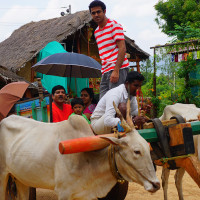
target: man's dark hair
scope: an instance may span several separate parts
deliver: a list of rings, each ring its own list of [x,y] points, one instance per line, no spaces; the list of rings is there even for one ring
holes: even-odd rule
[[[144,80],[144,76],[140,73],[136,71],[132,71],[128,73],[126,79],[125,83],[126,82],[131,83],[135,81],[136,80],[143,81]]]
[[[80,98],[73,98],[71,102],[72,109],[75,105],[79,104],[83,106],[84,106],[83,100]]]
[[[103,11],[103,13],[106,8],[106,6],[102,1],[98,0],[95,0],[91,2],[89,6],[89,10],[91,13],[91,8],[95,7],[99,7],[98,6],[102,8]]]
[[[57,85],[53,87],[52,90],[52,95],[54,95],[57,89],[58,90],[63,89],[65,92],[66,94],[66,91],[64,87],[60,85]]]

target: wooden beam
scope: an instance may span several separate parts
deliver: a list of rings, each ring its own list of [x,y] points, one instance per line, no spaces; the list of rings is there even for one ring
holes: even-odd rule
[[[163,120],[162,123],[164,126],[173,125],[173,124],[177,124],[177,120],[176,119],[172,119],[170,120]],[[151,122],[147,123],[146,122],[143,126],[144,129],[154,128],[154,124]]]
[[[156,131],[154,128],[147,128],[149,129],[145,129],[137,130],[142,137],[148,142],[159,142]],[[200,121],[194,121],[196,122],[191,122],[192,131],[193,135],[199,135],[200,133]]]
[[[139,65],[140,60],[137,55],[136,57],[136,62],[137,68],[137,72],[140,72],[140,63]]]
[[[199,43],[200,41],[200,40],[193,40],[191,41],[182,42],[178,43],[174,43],[162,45],[158,45],[153,47],[150,47],[150,49],[161,48],[161,47],[172,46],[184,44],[191,43]]]

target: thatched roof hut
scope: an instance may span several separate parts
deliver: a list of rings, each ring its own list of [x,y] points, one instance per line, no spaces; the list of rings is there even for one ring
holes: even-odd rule
[[[0,89],[6,85],[7,84],[12,82],[25,81],[25,79],[19,76],[13,72],[12,72],[4,67],[0,66]]]
[[[38,86],[34,84],[29,82],[22,77],[19,76],[15,73],[9,70],[2,66],[0,66],[0,89],[6,85],[12,82],[17,82],[24,81],[30,84],[28,88],[30,93],[32,93],[32,97],[34,95],[37,95],[38,91]]]
[[[39,52],[42,49],[51,41],[64,42],[68,44],[67,39],[71,37],[74,44],[74,39],[79,38],[86,33],[81,29],[85,27],[88,31],[88,26],[96,27],[95,23],[93,22],[89,11],[82,11],[71,14],[65,16],[37,22],[31,22],[25,25],[14,31],[10,37],[4,41],[0,43],[0,65],[5,67],[10,70],[14,72],[25,66],[27,62],[31,61],[31,65],[36,62],[32,60]],[[132,59],[136,59],[136,56],[143,60],[148,58],[149,54],[145,52],[136,45],[134,41],[127,37],[126,38],[127,52],[129,53]],[[92,45],[96,45],[95,41]],[[83,50],[81,53],[85,53]],[[72,42],[70,45],[73,46]],[[87,35],[85,37],[87,40]],[[76,42],[77,46],[79,44]],[[77,35],[76,33],[80,33]]]
[[[12,82],[25,81],[25,80],[24,78],[19,76],[13,72],[9,70],[4,67],[0,66],[0,82],[4,82],[5,84],[8,83]]]

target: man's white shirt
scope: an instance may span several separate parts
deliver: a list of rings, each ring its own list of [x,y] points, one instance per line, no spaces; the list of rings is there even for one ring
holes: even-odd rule
[[[117,87],[110,90],[101,98],[96,107],[91,117],[91,120],[100,118],[104,115],[105,115],[104,122],[104,126],[112,127],[117,126],[117,125],[120,120],[119,118],[115,117],[116,113],[116,112],[113,105],[113,100],[118,108],[118,106],[121,103],[127,103],[128,98],[128,94],[124,84],[122,84]],[[138,114],[138,105],[136,97],[131,96],[131,115],[133,116],[137,116]]]

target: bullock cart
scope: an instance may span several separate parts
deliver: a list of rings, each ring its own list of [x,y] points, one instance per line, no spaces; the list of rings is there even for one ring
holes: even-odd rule
[[[138,131],[141,136],[150,144],[152,159],[155,165],[162,166],[171,169],[184,168],[200,188],[200,164],[196,157],[193,155],[195,151],[194,146],[193,135],[200,135],[200,121],[195,121],[187,123],[185,121],[181,116],[177,115],[170,120],[161,121],[157,118],[148,123],[145,124],[144,129]],[[101,138],[101,136],[93,136],[95,137],[86,138],[74,139],[76,140],[61,141],[59,145],[59,150],[61,154],[68,154],[87,151],[96,150],[103,148],[110,144]],[[81,144],[86,142],[85,141],[89,144],[87,147]],[[109,136],[114,136],[113,134]]]
[[[192,155],[194,152],[194,146],[192,136],[200,134],[200,121],[185,123],[184,119],[180,119],[180,117],[176,117],[179,119],[173,119],[165,121],[159,122],[156,118],[152,124],[152,122],[145,125],[143,130],[138,130],[139,134],[148,142],[151,143],[152,151],[151,150],[153,160],[155,164],[171,168],[174,167],[183,167],[200,187],[200,169],[198,163]],[[99,136],[91,136],[93,137],[72,140],[62,141],[60,143],[59,149],[61,154],[71,153],[75,153],[83,151],[88,151],[100,149],[105,147],[110,144]],[[89,149],[80,149],[81,140],[85,140],[89,138],[88,142],[92,140],[92,142]],[[34,189],[31,189],[31,194],[29,199],[32,200],[36,199],[35,193]],[[127,184],[124,189],[127,191]],[[75,149],[79,146],[79,150]],[[165,130],[167,126],[167,131]],[[159,143],[159,145],[155,144]]]

